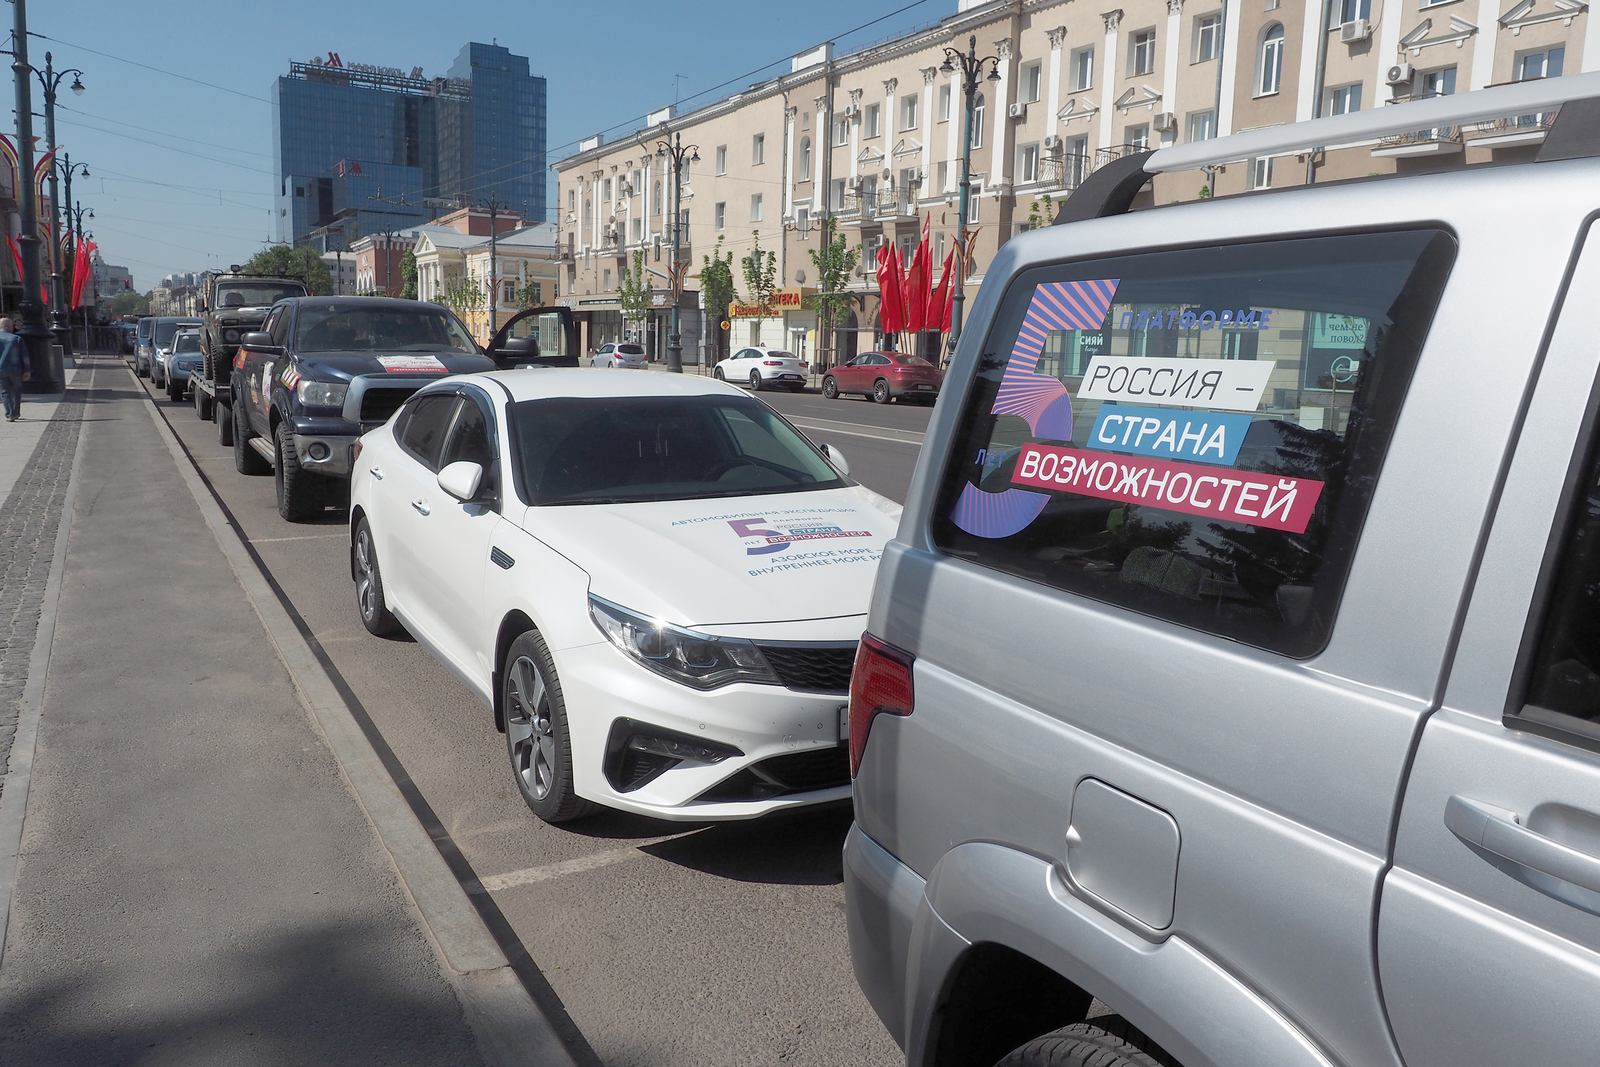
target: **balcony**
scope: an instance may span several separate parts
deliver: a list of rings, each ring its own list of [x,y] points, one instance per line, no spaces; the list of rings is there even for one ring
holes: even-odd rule
[[[1463,151],[1464,141],[1460,127],[1451,125],[1418,130],[1383,138],[1372,150],[1372,155],[1377,158],[1407,158],[1459,154]]]
[[[1548,130],[1553,126],[1558,111],[1550,111],[1497,119],[1468,126],[1468,132],[1474,134],[1467,143],[1475,147],[1484,147],[1498,149],[1541,144]]]

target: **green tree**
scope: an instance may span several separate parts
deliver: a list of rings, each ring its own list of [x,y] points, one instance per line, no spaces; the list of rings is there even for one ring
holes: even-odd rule
[[[443,304],[460,315],[465,315],[482,310],[487,306],[487,297],[479,281],[470,274],[452,274],[445,277],[442,293],[436,302]]]
[[[715,324],[715,335],[716,351],[719,357],[724,353],[727,334],[720,325],[727,313],[729,306],[737,297],[732,268],[733,254],[723,251],[724,239],[719,235],[715,247],[709,255],[703,257],[702,267],[699,274],[700,287],[707,313]]]
[[[400,296],[406,299],[416,299],[418,291],[417,268],[414,250],[408,249],[400,259],[399,266],[402,282],[402,290]]]
[[[851,246],[844,235],[836,232],[829,238],[829,219],[823,219],[823,241],[821,247],[810,249],[808,253],[816,270],[819,292],[812,298],[811,303],[819,318],[819,347],[827,352],[832,322],[842,321],[848,312],[852,297],[845,289],[862,258],[860,248]]]
[[[306,282],[311,295],[328,295],[333,289],[331,273],[314,248],[307,246],[272,245],[259,251],[243,266],[244,273],[293,278]]]
[[[741,259],[741,269],[751,303],[763,308],[771,307],[776,286],[776,252],[763,252],[760,244],[759,233],[755,233],[752,251]]]
[[[643,251],[635,251],[631,265],[620,272],[618,283],[618,299],[625,322],[641,323],[648,314],[651,306],[652,286],[646,275],[644,265],[645,259]]]
[[[1042,228],[1053,223],[1054,215],[1052,211],[1053,199],[1049,193],[1045,193],[1033,202],[1028,216],[1028,226],[1029,230]]]
[[[148,293],[143,294],[133,291],[124,291],[111,298],[106,307],[107,313],[114,317],[126,315],[149,315],[150,298]]]

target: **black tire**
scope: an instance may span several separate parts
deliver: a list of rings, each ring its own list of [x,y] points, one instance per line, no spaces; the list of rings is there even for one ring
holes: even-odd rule
[[[214,417],[218,430],[218,441],[224,447],[231,447],[234,441],[235,431],[232,410],[227,404],[214,404]]]
[[[714,369],[714,377],[716,381],[723,382],[727,381],[723,372],[723,371],[719,366]]]
[[[273,465],[277,507],[280,516],[289,522],[307,522],[319,516],[325,508],[324,478],[303,470],[300,465],[287,423],[280,423],[273,432],[276,460]]]
[[[760,372],[756,370],[751,370],[749,378],[749,387],[752,392],[760,392],[763,386]]]
[[[1117,1016],[1107,1016],[1067,1026],[1026,1043],[1003,1058],[996,1067],[1161,1067],[1171,1062],[1145,1049],[1152,1047],[1148,1038]]]
[[[874,384],[871,396],[874,402],[878,404],[887,404],[891,402],[893,398],[889,385],[885,379],[878,379]]]
[[[174,379],[170,379],[167,386],[167,392],[170,400],[175,404],[183,402],[184,397],[184,387]]]
[[[250,430],[245,413],[235,404],[232,411],[233,445],[235,467],[238,472],[247,475],[262,475],[270,472],[271,466],[248,442],[255,434]]]
[[[136,367],[136,375],[140,378],[148,378],[149,374],[148,365],[142,362],[139,362]]]
[[[388,609],[378,560],[369,525],[364,516],[357,524],[351,547],[352,570],[355,575],[358,613],[368,633],[381,637],[394,635],[402,629],[398,620]]]
[[[830,375],[824,378],[821,389],[822,394],[824,398],[832,400],[838,398],[840,394],[835,379]]]
[[[197,382],[191,382],[193,400],[196,416],[202,421],[211,421],[214,417],[214,404],[211,397],[199,387]]]
[[[563,692],[550,654],[538,631],[529,631],[518,636],[507,651],[501,684],[507,748],[516,787],[530,809],[545,823],[565,823],[592,814],[598,806],[577,796],[573,788],[572,762]],[[524,705],[525,693],[535,705],[531,710]],[[528,667],[537,672],[537,685],[532,682]]]

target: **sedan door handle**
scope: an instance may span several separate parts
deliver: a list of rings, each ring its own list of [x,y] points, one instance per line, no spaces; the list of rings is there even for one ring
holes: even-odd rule
[[[377,467],[370,467],[369,472],[376,480],[383,480],[384,475],[381,469]]]
[[[411,506],[420,514],[426,516],[430,514],[430,508],[424,499],[419,498],[411,502]]]
[[[1461,796],[1450,796],[1446,805],[1445,822],[1448,829],[1464,842],[1500,858],[1566,883],[1600,894],[1600,858],[1552,839],[1522,824],[1515,812],[1493,807]]]

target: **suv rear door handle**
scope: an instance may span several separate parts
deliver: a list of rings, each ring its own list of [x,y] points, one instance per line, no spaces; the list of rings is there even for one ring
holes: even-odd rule
[[[1450,796],[1446,805],[1445,822],[1448,829],[1463,841],[1495,856],[1556,879],[1600,894],[1600,858],[1552,839],[1522,824],[1516,813],[1458,796]]]
[[[420,514],[426,516],[430,514],[430,508],[424,499],[419,498],[411,502],[411,506]]]

